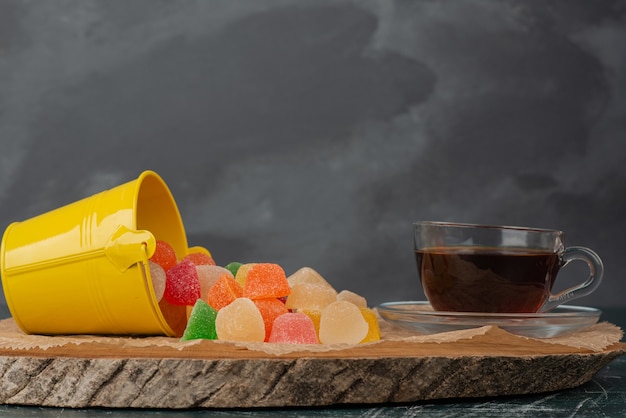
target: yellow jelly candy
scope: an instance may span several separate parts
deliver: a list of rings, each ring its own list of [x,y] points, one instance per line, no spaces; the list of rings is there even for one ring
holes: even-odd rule
[[[363,317],[368,325],[368,332],[364,339],[359,342],[362,343],[366,343],[375,341],[379,341],[381,336],[380,329],[377,317],[375,313],[372,309],[365,307],[359,307],[360,311]]]
[[[237,282],[242,286],[242,289],[245,285],[245,282],[249,271],[256,263],[248,263],[240,265],[235,276],[234,277]]]
[[[319,331],[321,315],[321,310],[300,309],[296,312],[302,313],[306,315],[310,318],[313,323],[316,333],[319,340]]]

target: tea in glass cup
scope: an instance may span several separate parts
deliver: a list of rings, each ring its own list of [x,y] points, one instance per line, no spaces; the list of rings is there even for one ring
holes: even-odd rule
[[[592,293],[600,284],[603,274],[603,264],[596,252],[584,247],[565,247],[563,231],[546,229],[427,221],[414,223],[414,239],[417,267],[423,290],[433,309],[440,311],[498,313],[525,313],[546,312],[563,303]],[[574,259],[584,261],[589,267],[590,275],[583,283],[553,295],[552,290],[559,271]]]

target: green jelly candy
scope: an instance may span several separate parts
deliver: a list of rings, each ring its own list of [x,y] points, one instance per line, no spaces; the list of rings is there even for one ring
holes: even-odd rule
[[[237,262],[232,262],[228,264],[224,267],[227,269],[233,274],[233,277],[236,277],[237,272],[242,264],[243,263]]]
[[[215,320],[218,312],[207,303],[201,299],[198,299],[195,304],[189,317],[186,328],[180,341],[200,339],[208,339],[213,340],[217,339],[217,335],[215,327]]]

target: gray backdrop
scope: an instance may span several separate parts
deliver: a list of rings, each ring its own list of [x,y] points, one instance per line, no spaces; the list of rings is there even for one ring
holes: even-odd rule
[[[624,1],[518,1],[514,0],[404,1],[224,1],[86,0],[32,1],[0,0],[0,228],[135,178],[144,169],[154,169],[165,179],[178,202],[191,244],[209,247],[219,265],[235,260],[278,262],[290,273],[303,266],[314,267],[339,289],[349,289],[365,295],[371,304],[424,297],[416,279],[412,245],[411,222],[422,219],[513,224],[566,230],[569,244],[589,246],[600,252],[606,266],[605,281],[597,292],[575,304],[613,306],[625,304],[624,230],[626,225],[626,33]],[[575,276],[585,269],[572,268]]]

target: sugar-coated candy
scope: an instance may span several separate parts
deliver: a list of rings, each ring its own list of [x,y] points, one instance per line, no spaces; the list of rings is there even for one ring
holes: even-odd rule
[[[263,342],[265,339],[265,328],[262,316],[255,304],[249,298],[238,298],[228,305],[219,310],[217,314],[215,323],[217,336],[220,340],[252,342]]]
[[[296,284],[301,283],[308,283],[322,285],[332,287],[317,271],[309,267],[302,267],[288,277],[288,281],[290,286],[292,287]]]
[[[177,264],[178,260],[175,251],[172,246],[168,243],[164,241],[156,239],[156,246],[154,254],[150,257],[150,261],[152,261],[160,265],[166,272]]]
[[[246,263],[239,266],[235,275],[235,279],[242,287],[242,289],[245,285],[246,278],[249,271],[256,263]]]
[[[166,284],[164,294],[164,298],[170,303],[176,305],[193,305],[200,296],[200,285],[197,274],[196,267],[191,261],[186,260],[177,264],[166,271]]]
[[[272,343],[305,344],[318,344],[319,342],[313,323],[309,317],[302,313],[285,313],[275,319],[268,341]]]
[[[324,308],[322,312],[320,320],[319,337],[320,341],[325,344],[358,344],[366,337],[369,329],[368,324],[361,313],[360,309],[355,305],[346,301],[335,301]]]
[[[217,339],[217,335],[215,327],[215,322],[217,314],[217,311],[201,299],[197,299],[189,316],[185,330],[181,339],[181,341],[198,339],[208,339],[213,340]]]
[[[343,290],[337,294],[337,300],[345,300],[354,304],[359,307],[367,307],[367,302],[365,298],[351,291],[347,290]]]
[[[223,274],[218,279],[213,286],[209,289],[207,299],[208,303],[215,309],[219,311],[237,299],[243,296],[243,290],[239,284],[228,274]]]
[[[203,252],[193,252],[188,254],[182,259],[185,260],[189,260],[193,262],[196,266],[205,265],[216,265],[216,264],[212,257]]]
[[[280,265],[272,263],[244,263],[233,261],[223,267],[217,266],[210,252],[202,247],[191,247],[179,262],[174,249],[165,241],[157,240],[156,248],[148,264],[153,290],[161,311],[182,341],[197,339],[217,339],[230,341],[299,344],[351,344],[366,343],[380,340],[381,335],[377,317],[374,311],[368,308],[366,298],[347,290],[337,292],[324,277],[310,267],[303,267],[288,277]]]
[[[186,321],[188,321],[190,317],[192,312],[195,305],[185,305],[186,317]],[[198,300],[200,300],[199,298]]]
[[[232,278],[233,276],[230,271],[221,266],[211,265],[197,265],[196,268],[197,272],[201,290],[201,298],[207,300],[209,290],[222,275],[226,275]]]
[[[186,312],[189,305],[174,305],[167,301],[165,297],[158,303],[159,309],[174,335],[181,337],[183,334],[186,327],[188,318]]]
[[[234,261],[229,263],[225,266],[224,267],[230,271],[234,278],[236,275],[238,271],[242,264],[241,262]]]
[[[301,313],[302,313],[308,316],[311,320],[314,326],[319,341],[319,328],[321,316],[321,310],[320,310],[301,309],[296,312]]]
[[[254,299],[253,302],[257,307],[263,318],[265,326],[265,341],[267,341],[270,335],[273,325],[275,319],[279,316],[285,313],[289,312],[284,303],[277,298],[264,298],[260,299]]]
[[[366,343],[375,341],[379,341],[381,336],[379,323],[376,314],[372,309],[365,307],[359,307],[362,315],[368,325],[368,333],[360,343]]]
[[[194,247],[189,247],[187,250],[187,254],[196,253],[202,253],[212,258],[213,258],[212,254],[211,253],[207,248],[200,246],[192,246]]]
[[[284,271],[280,265],[272,263],[257,263],[251,267],[247,274],[244,286],[244,296],[251,299],[266,298],[275,297],[273,298],[283,297],[289,295],[291,290]]]
[[[286,301],[287,308],[294,310],[299,310],[303,309],[308,310],[321,310],[331,303],[335,302],[337,299],[337,293],[332,287],[321,284],[302,282],[298,282],[291,288],[291,292]]]
[[[161,300],[163,296],[165,290],[166,282],[166,274],[164,269],[158,264],[149,260],[148,265],[149,263],[150,275],[151,279],[155,297],[157,302]]]

